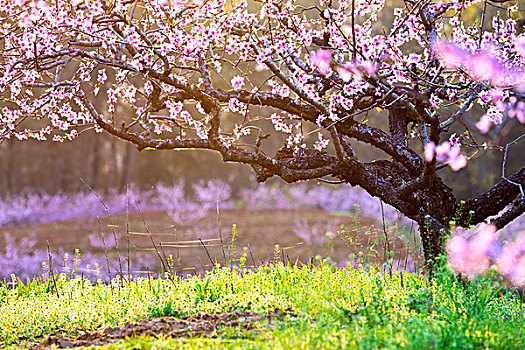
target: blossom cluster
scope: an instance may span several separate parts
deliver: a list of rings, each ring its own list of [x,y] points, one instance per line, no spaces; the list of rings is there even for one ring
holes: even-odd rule
[[[525,69],[522,64],[525,60],[525,35],[510,38],[514,40],[514,55],[517,59],[513,62],[502,55],[496,46],[489,43],[482,49],[478,47],[472,48],[471,41],[465,41],[465,48],[452,41],[438,40],[432,47],[436,55],[440,60],[444,67],[459,72],[466,72],[472,79],[480,84],[488,83],[489,89],[483,90],[479,93],[481,105],[487,107],[487,113],[483,114],[476,124],[481,133],[486,134],[494,124],[501,124],[505,111],[510,118],[516,117],[520,123],[525,123],[525,117],[521,111],[525,108],[525,102],[519,101],[516,96],[509,96],[509,90],[513,89],[519,93],[525,93]],[[505,102],[505,98],[509,98],[509,102]]]
[[[448,260],[451,267],[456,272],[461,273],[471,278],[488,272],[490,268],[494,268],[505,277],[515,284],[522,285],[525,283],[525,232],[515,232],[515,239],[504,244],[498,240],[497,230],[494,225],[482,223],[473,229],[469,230],[462,228],[456,228],[453,234],[448,240],[447,245]]]
[[[450,142],[446,141],[438,145],[431,141],[425,144],[424,152],[425,158],[427,162],[432,162],[434,158],[438,161],[447,163],[453,171],[457,171],[466,166],[467,160],[466,156],[460,153],[462,147],[457,143],[452,146]]]
[[[318,70],[321,75],[326,76],[330,75],[333,66],[339,77],[346,83],[347,83],[353,80],[351,79],[362,80],[365,75],[372,76],[378,68],[379,65],[370,60],[357,61],[350,63],[340,63],[335,61],[330,50],[322,49],[318,49],[318,50],[310,54],[310,64]]]

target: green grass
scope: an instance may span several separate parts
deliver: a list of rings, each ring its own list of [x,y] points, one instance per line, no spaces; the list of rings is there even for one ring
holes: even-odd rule
[[[16,287],[0,286],[0,343],[8,347],[16,348],[47,335],[60,335],[71,337],[113,326],[121,326],[128,321],[165,316],[193,315],[198,312],[221,313],[236,311],[266,312],[291,309],[287,315],[273,320],[271,325],[261,326],[259,330],[223,329],[211,336],[186,339],[143,336],[113,344],[108,348],[143,349],[169,349],[180,346],[188,348],[297,349],[395,348],[418,349],[446,348],[469,349],[519,349],[525,342],[525,323],[522,303],[513,293],[497,296],[499,284],[496,279],[483,278],[465,286],[446,270],[439,272],[431,283],[426,277],[407,273],[395,273],[392,277],[375,268],[338,268],[324,264],[317,266],[291,266],[277,263],[251,271],[243,269],[218,269],[201,278],[193,277],[182,279],[139,279],[129,283],[122,283],[117,279],[110,285],[93,283],[77,278],[68,281],[63,275],[57,282],[58,296],[52,281],[42,280]]]

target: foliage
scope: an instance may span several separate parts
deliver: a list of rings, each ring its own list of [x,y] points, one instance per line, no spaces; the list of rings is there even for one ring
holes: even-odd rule
[[[220,329],[215,336],[189,339],[142,336],[114,344],[110,348],[171,348],[177,345],[193,348],[399,348],[419,349],[431,347],[465,349],[492,347],[503,349],[518,348],[525,341],[523,333],[523,306],[514,293],[501,294],[498,281],[486,278],[475,281],[465,287],[456,277],[445,270],[439,271],[433,281],[419,275],[395,272],[391,277],[373,267],[368,269],[338,268],[328,264],[312,265],[300,267],[277,263],[259,267],[255,270],[239,269],[217,269],[205,276],[189,277],[185,279],[136,279],[131,281],[115,279],[111,285],[91,282],[77,278],[68,281],[62,274],[56,282],[59,296],[52,289],[48,290],[49,280],[45,279],[24,285],[0,287],[0,338],[4,345],[15,347],[51,335],[71,337],[142,318],[189,315],[199,312],[222,313],[233,311],[251,311],[264,313],[277,309],[294,311],[272,321],[273,327],[255,328],[256,332],[239,329]]]

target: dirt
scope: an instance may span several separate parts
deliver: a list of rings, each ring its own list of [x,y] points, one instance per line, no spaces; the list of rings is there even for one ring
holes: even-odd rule
[[[288,316],[295,316],[292,309],[282,311],[278,310],[262,315],[257,313],[243,312],[234,312],[222,314],[214,314],[198,313],[192,316],[170,317],[161,317],[150,320],[143,320],[136,322],[129,322],[121,327],[108,327],[101,332],[87,333],[75,338],[68,338],[60,336],[50,336],[32,345],[30,349],[69,348],[92,346],[100,346],[114,343],[127,338],[145,335],[154,336],[177,337],[186,338],[198,336],[203,337],[220,337],[226,329],[239,329],[257,332],[271,326],[273,321]]]

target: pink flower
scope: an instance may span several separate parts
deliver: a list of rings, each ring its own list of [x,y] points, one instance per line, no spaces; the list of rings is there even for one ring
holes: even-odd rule
[[[459,154],[454,158],[450,160],[448,164],[453,171],[458,171],[464,167],[465,167],[467,163],[467,159],[463,154]]]
[[[365,60],[367,61],[363,61],[360,65],[361,69],[368,75],[370,76],[375,74],[376,70],[378,69],[378,65],[375,63],[369,60]]]
[[[439,161],[445,161],[448,157],[448,155],[451,149],[450,143],[447,141],[446,141],[436,146],[435,151],[436,155],[436,159]]]
[[[484,114],[476,124],[476,126],[482,134],[486,134],[490,129],[493,123],[492,122],[489,117],[485,114]]]
[[[243,85],[244,87],[244,78],[240,76],[235,76],[231,81],[231,85],[233,86],[234,90],[238,90],[242,88]]]
[[[154,90],[153,84],[148,80],[144,85],[144,89],[147,94],[150,95],[151,95]]]
[[[525,57],[525,34],[522,34],[516,39],[515,44],[515,50],[523,57]]]
[[[319,141],[316,141],[313,147],[317,150],[320,151],[325,148],[328,144],[330,140],[328,139],[323,139],[323,135],[320,133],[318,133],[318,135]]]
[[[468,58],[466,65],[471,76],[475,79],[481,81],[491,81],[493,84],[497,84],[499,80],[507,74],[506,71],[500,62],[499,63],[494,55],[489,52],[483,52],[472,56]]]
[[[436,147],[435,143],[431,141],[431,142],[425,144],[424,149],[424,153],[425,159],[427,162],[431,162],[433,160],[434,156],[435,149]]]
[[[359,80],[362,79],[364,74],[368,75],[370,76],[374,74],[377,69],[377,64],[376,64],[369,60],[367,60],[357,64],[353,63],[343,64],[345,65],[339,65],[335,68],[339,76],[344,82],[348,82],[354,77]]]
[[[339,76],[345,83],[351,81],[352,77],[355,75],[350,65],[346,65],[342,66],[338,66],[337,65],[336,70]],[[359,79],[362,76],[358,76]]]
[[[433,142],[425,143],[424,156],[426,161],[431,162],[435,155],[437,161],[443,162],[447,162],[453,171],[457,171],[466,166],[467,158],[461,153],[461,146],[458,144],[451,146],[450,142],[446,141],[436,146]]]
[[[317,51],[310,54],[310,61],[313,66],[318,69],[323,76],[327,76],[330,72],[330,66],[332,59],[332,54],[330,50],[318,49]]]
[[[497,103],[503,100],[505,96],[505,94],[502,90],[498,89],[493,89],[483,94],[480,94],[480,96],[484,102],[488,102],[490,101],[494,103]]]
[[[513,103],[513,104],[512,108],[509,108],[508,113],[509,117],[512,118],[516,117],[521,124],[525,123],[525,102],[523,101],[517,101],[516,97],[513,96],[511,99],[511,103]]]
[[[464,63],[469,55],[467,51],[461,48],[454,43],[446,41],[439,39],[433,47],[432,47],[434,51],[438,58],[445,67],[451,69],[459,69]]]
[[[103,69],[98,71],[98,76],[97,81],[101,84],[103,84],[107,79],[108,78],[106,73],[105,69]]]
[[[471,237],[467,237],[468,231],[461,228],[456,229],[448,241],[446,247],[450,266],[455,271],[466,275],[471,278],[483,273],[487,272],[490,266],[489,261],[489,255],[491,246],[495,243],[495,234],[497,230],[494,225],[481,224],[475,229],[474,233]]]
[[[518,235],[517,239],[511,243],[505,245],[501,253],[497,259],[496,266],[499,272],[509,278],[514,284],[523,284],[525,281],[525,232],[521,231]]]

